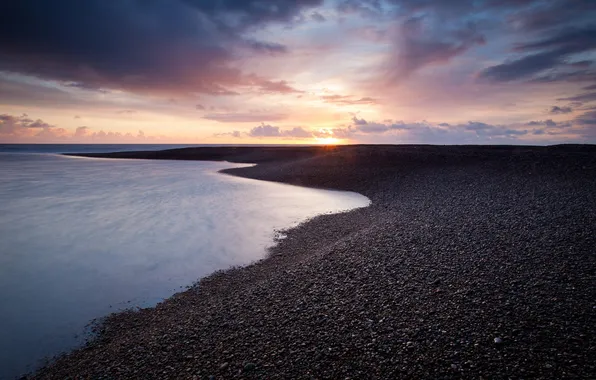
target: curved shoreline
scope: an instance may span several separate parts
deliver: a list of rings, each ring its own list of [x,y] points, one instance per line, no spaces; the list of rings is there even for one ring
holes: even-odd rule
[[[270,257],[250,266],[216,273],[200,281],[198,287],[179,293],[152,309],[113,315],[106,321],[98,339],[37,372],[36,378],[90,377],[95,378],[311,378],[396,378],[511,377],[540,378],[591,377],[596,371],[591,359],[596,353],[595,331],[596,267],[596,148],[588,146],[552,147],[504,147],[356,146],[331,148],[194,148],[171,151],[111,154],[99,156],[121,158],[254,160],[258,166],[223,170],[234,175],[307,186],[355,191],[372,200],[371,206],[341,214],[319,216],[295,228],[271,250]]]

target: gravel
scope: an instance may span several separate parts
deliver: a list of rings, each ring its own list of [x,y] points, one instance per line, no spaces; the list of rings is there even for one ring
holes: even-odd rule
[[[357,191],[371,198],[372,206],[340,214],[319,216],[286,232],[288,236],[271,249],[269,257],[248,267],[217,272],[152,308],[113,314],[99,328],[99,336],[84,347],[62,357],[30,377],[41,379],[89,378],[190,379],[368,379],[423,378],[528,379],[596,378],[596,146],[514,147],[349,146],[334,148],[245,148],[210,151],[201,148],[155,153],[126,154],[129,158],[212,159],[259,163],[254,167],[226,170],[228,174],[316,187]]]

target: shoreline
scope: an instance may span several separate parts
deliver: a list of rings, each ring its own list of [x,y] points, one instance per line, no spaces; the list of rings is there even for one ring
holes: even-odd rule
[[[89,157],[221,160],[257,163],[253,166],[222,170],[225,174],[312,187],[359,192],[372,201],[368,207],[339,214],[318,216],[292,229],[270,251],[267,258],[249,266],[213,273],[189,290],[173,296],[154,308],[112,315],[103,323],[98,339],[35,373],[35,378],[91,377],[126,378],[264,378],[369,378],[506,377],[545,378],[588,377],[596,375],[596,367],[590,360],[596,353],[596,289],[596,146],[572,146],[544,147],[471,147],[395,146],[192,148],[155,152],[130,152],[82,155]]]

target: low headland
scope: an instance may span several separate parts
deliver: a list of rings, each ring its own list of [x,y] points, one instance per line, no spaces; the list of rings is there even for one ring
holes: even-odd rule
[[[225,174],[320,188],[356,191],[371,199],[371,206],[340,214],[319,216],[287,232],[287,237],[271,249],[267,258],[249,266],[217,272],[152,308],[113,314],[100,325],[98,336],[86,346],[58,359],[32,376],[41,379],[87,378],[92,379],[226,379],[230,378],[265,379],[517,379],[596,378],[596,150],[596,146],[570,145],[543,147],[513,146],[353,146],[325,147],[202,147],[153,152],[130,152],[80,155],[96,157],[193,160],[219,160],[258,164],[251,167],[224,170]]]

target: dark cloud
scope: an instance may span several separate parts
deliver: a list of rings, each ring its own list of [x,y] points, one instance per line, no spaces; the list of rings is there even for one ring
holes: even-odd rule
[[[596,110],[588,112],[587,112],[581,115],[574,119],[574,122],[580,125],[587,126],[596,126]]]
[[[589,60],[581,60],[583,61],[578,61],[570,63],[571,66],[575,68],[584,68],[582,69],[588,68],[592,66],[594,62]]]
[[[549,112],[552,114],[565,114],[573,112],[573,109],[570,107],[563,106],[563,107],[556,106],[552,106]]]
[[[546,38],[528,43],[517,44],[513,50],[522,53],[531,53],[519,58],[487,68],[480,73],[480,77],[489,80],[499,82],[507,82],[522,79],[530,79],[537,74],[547,70],[561,70],[550,74],[551,81],[571,78],[580,74],[590,74],[591,72],[582,71],[578,72],[568,71],[572,66],[567,65],[567,60],[574,54],[587,52],[596,49],[596,27],[587,27],[582,29],[567,29],[553,34]]]
[[[205,110],[206,108],[206,107],[200,104],[197,104],[195,107],[195,109],[200,110]]]
[[[315,12],[312,13],[310,17],[311,17],[311,19],[317,22],[325,22],[326,20],[326,18],[320,13],[315,11]]]
[[[0,3],[0,70],[15,72],[65,82],[72,86],[91,89],[118,89],[130,91],[165,93],[205,93],[217,95],[235,94],[234,87],[249,86],[255,81],[233,67],[236,47],[249,46],[254,53],[283,52],[285,48],[280,44],[244,39],[243,33],[272,22],[286,22],[307,8],[320,4],[321,0],[248,0],[244,1],[222,0],[155,0],[149,1],[127,0],[63,0],[57,1],[35,0],[20,0]]]
[[[596,3],[591,0],[575,0],[571,1],[565,0],[550,0],[548,1],[536,0],[525,1],[526,5],[531,5],[511,14],[509,18],[509,23],[522,32],[535,32],[555,28],[561,25],[570,24],[576,24],[591,21],[591,13],[596,10]],[[494,0],[495,5],[499,6],[500,0]],[[511,0],[510,3],[521,3],[521,1]]]
[[[562,56],[557,52],[547,52],[543,53],[535,54],[494,66],[488,68],[481,72],[480,77],[494,81],[502,82],[506,82],[528,77],[553,67],[561,63]]]
[[[253,122],[274,121],[278,121],[283,120],[287,118],[287,114],[273,113],[212,113],[204,116],[204,120],[205,119],[221,122]]]
[[[583,86],[583,90],[588,90],[586,91],[592,90],[596,90],[596,84],[592,85],[584,87]]]
[[[381,15],[383,11],[382,3],[381,0],[340,0],[337,5],[337,9],[341,14],[345,15],[356,14],[368,18],[373,18],[377,17]]]
[[[322,4],[323,0],[182,0],[190,5],[204,14],[209,15],[214,22],[237,30],[241,30],[254,28],[266,23],[276,22],[283,23],[291,21],[300,14],[302,10]]]
[[[251,129],[247,134],[251,137],[272,137],[295,138],[309,138],[313,137],[313,132],[308,131],[301,127],[295,127],[291,129],[287,130],[283,130],[276,126],[266,124],[262,124],[258,126]]]
[[[489,68],[479,76],[483,78],[496,81],[510,81],[534,75],[551,68],[565,64],[576,69],[589,67],[587,61],[575,66],[564,61],[569,55],[582,51],[593,41],[590,12],[596,8],[591,0],[577,0],[570,2],[566,0],[452,0],[448,1],[428,0],[387,0],[378,7],[366,7],[379,13],[393,15],[398,25],[395,52],[389,64],[389,73],[393,81],[398,81],[427,66],[444,64],[495,37],[500,37],[509,33],[524,30],[551,32],[551,37],[518,47],[526,56],[516,57],[494,67]],[[541,18],[545,20],[548,13],[548,25],[539,27],[537,21],[532,19],[538,13],[542,14]],[[345,1],[347,9],[361,9],[354,5],[358,1]],[[578,29],[568,29],[573,25]],[[383,8],[383,4],[392,6]],[[530,49],[535,51],[530,55]]]
[[[535,83],[542,83],[544,84],[560,82],[583,83],[592,81],[596,80],[596,71],[590,70],[567,70],[559,68],[557,71],[551,72],[546,72],[545,74],[541,74],[529,80],[528,82]]]
[[[259,53],[271,54],[274,55],[287,53],[288,49],[286,46],[281,44],[261,41],[253,40],[247,40],[246,45],[252,50]]]
[[[9,129],[11,130],[15,128],[41,128],[39,129],[48,128],[54,128],[55,126],[49,124],[39,119],[35,120],[29,118],[27,114],[24,114],[20,116],[15,116],[6,114],[2,114],[0,117],[0,122],[2,126],[2,133]]]
[[[596,92],[590,92],[592,93],[587,93],[574,96],[570,97],[562,98],[557,99],[557,100],[564,101],[583,102],[587,102],[596,101]]]
[[[364,125],[368,124],[366,120],[362,119],[358,119],[355,115],[352,119],[354,124],[357,125]]]
[[[548,49],[555,48],[563,54],[576,53],[591,50],[596,48],[596,27],[589,27],[581,29],[576,28],[563,31],[550,36],[544,39],[528,43],[517,44],[514,50],[524,52],[534,50]]]
[[[31,119],[27,114],[22,114],[21,116],[17,116],[6,114],[2,114],[0,117],[0,138],[9,140],[17,138],[50,138],[50,139],[63,137],[66,133],[64,129],[54,126],[39,119],[35,120]]]
[[[64,87],[68,87],[73,88],[90,91],[94,91],[105,94],[110,92],[106,90],[101,88],[96,85],[87,83],[70,82],[66,82],[62,84]]]
[[[547,119],[549,120],[539,121],[531,121],[526,123],[525,125],[530,126],[537,126],[556,127],[557,125],[558,124],[551,119]]]

